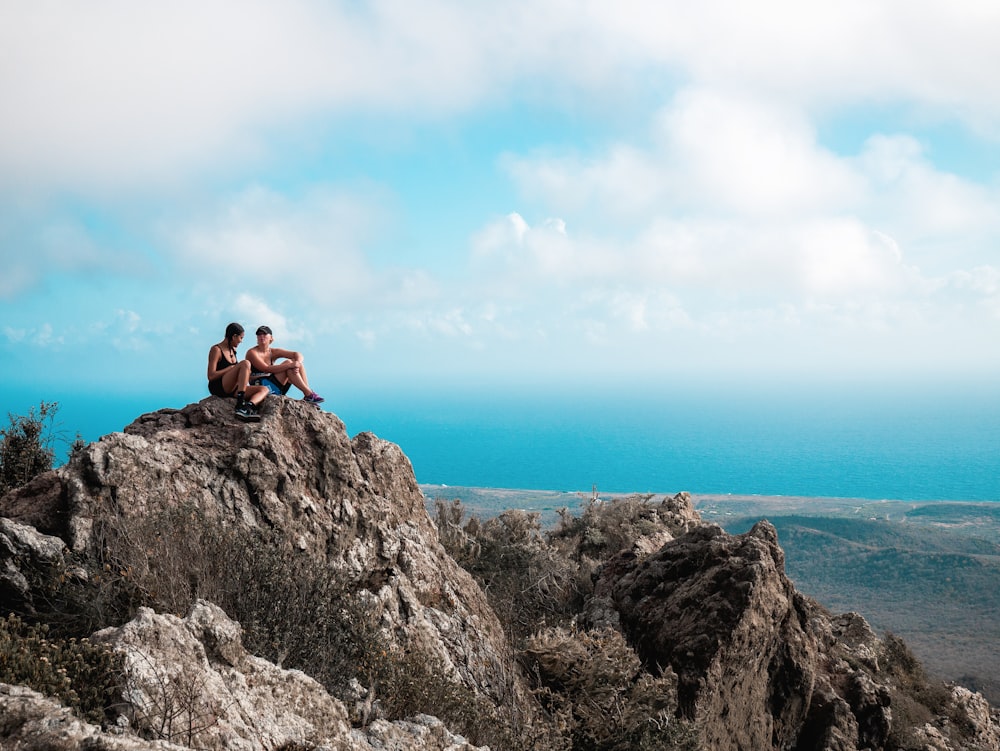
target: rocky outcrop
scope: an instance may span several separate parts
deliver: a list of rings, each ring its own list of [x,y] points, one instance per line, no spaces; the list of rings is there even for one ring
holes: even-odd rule
[[[702,525],[641,560],[627,554],[609,563],[597,585],[597,596],[613,603],[623,629],[644,663],[654,670],[669,668],[677,675],[680,713],[699,722],[706,747],[723,751],[743,749],[856,749],[885,747],[891,720],[888,689],[874,681],[868,671],[852,667],[842,656],[852,649],[860,659],[875,659],[871,646],[865,643],[866,629],[850,617],[835,624],[817,605],[796,592],[784,572],[784,558],[773,527],[763,521],[746,534],[733,536],[712,525]],[[842,647],[839,640],[846,635],[850,643]]]
[[[476,582],[443,551],[408,459],[398,447],[367,432],[350,439],[337,416],[293,399],[272,399],[264,403],[261,423],[242,423],[233,418],[232,402],[211,397],[179,410],[169,409],[141,416],[121,433],[110,434],[74,453],[68,463],[0,499],[0,516],[10,517],[0,529],[0,585],[11,610],[32,614],[31,580],[46,569],[65,576],[65,558],[94,561],[107,543],[104,527],[109,519],[125,531],[172,509],[224,525],[259,530],[290,544],[292,552],[329,566],[380,612],[379,630],[400,653],[422,655],[445,676],[492,704],[531,712],[531,702],[522,679],[511,668],[511,651],[496,617]],[[153,616],[146,613],[127,629],[138,629]],[[445,737],[424,722],[422,733]],[[387,739],[401,732],[388,726],[382,728]]]
[[[363,730],[351,728],[344,705],[301,671],[285,670],[246,652],[240,641],[240,627],[212,604],[199,601],[185,619],[145,610],[122,628],[104,630],[93,636],[93,641],[106,644],[122,654],[125,667],[124,697],[130,709],[108,730],[83,721],[52,700],[25,687],[0,684],[0,747],[16,749],[115,751],[181,751],[185,749],[231,749],[235,751],[268,751],[279,748],[319,748],[343,751],[474,751],[478,748],[448,730],[439,719],[422,715],[403,721],[378,720]]]
[[[95,524],[108,515],[140,520],[167,508],[192,507],[207,518],[271,531],[293,543],[299,554],[325,561],[370,591],[382,604],[384,629],[404,649],[418,649],[435,656],[453,677],[495,704],[525,701],[523,688],[515,681],[497,682],[507,650],[504,634],[479,587],[442,549],[408,459],[397,446],[365,432],[349,440],[344,424],[335,416],[293,399],[269,399],[263,405],[261,423],[243,423],[233,418],[232,402],[211,397],[180,410],[167,409],[140,417],[121,433],[111,434],[75,453],[70,462],[0,500],[0,515],[28,519],[42,532],[60,536],[78,556],[96,552],[101,542],[95,534]]]
[[[885,667],[885,646],[859,614],[832,615],[793,588],[774,528],[765,522],[735,537],[700,520],[685,492],[656,504],[637,496],[619,507],[590,508],[581,523],[532,543],[546,554],[530,560],[554,562],[584,580],[572,628],[541,628],[525,649],[555,717],[569,718],[589,739],[615,738],[652,723],[666,733],[678,718],[690,720],[703,747],[715,750],[836,751],[919,747],[952,751],[962,748],[1000,749],[1000,725],[981,696],[955,687],[933,713],[923,705],[901,735],[898,675]],[[366,432],[350,439],[338,417],[291,399],[267,399],[260,424],[236,421],[231,402],[211,397],[180,410],[160,410],[74,453],[70,462],[0,499],[0,585],[4,607],[29,617],[44,605],[38,581],[78,580],[98,591],[106,572],[130,585],[128,566],[88,570],[82,563],[106,560],[112,526],[127,536],[168,512],[223,528],[257,531],[280,543],[280,569],[295,561],[316,562],[378,608],[378,632],[398,654],[419,655],[471,694],[529,723],[540,716],[499,622],[480,587],[442,548],[408,460],[399,447]],[[328,748],[346,751],[377,749],[470,751],[472,746],[434,717],[419,714],[397,722],[380,718],[354,729],[350,721],[369,720],[374,695],[358,684],[342,695],[349,707],[308,676],[249,654],[242,644],[241,627],[214,604],[201,600],[183,617],[144,609],[121,627],[102,630],[93,638],[118,650],[126,666],[125,712],[112,728],[97,729],[29,689],[0,685],[0,746],[16,748],[163,749],[192,747],[243,750]],[[619,726],[604,723],[604,712],[617,713]]]

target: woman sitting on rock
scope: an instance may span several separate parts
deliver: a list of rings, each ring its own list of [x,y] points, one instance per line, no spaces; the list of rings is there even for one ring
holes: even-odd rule
[[[304,401],[318,405],[324,401],[309,385],[301,353],[284,349],[270,347],[274,337],[269,326],[260,326],[256,331],[257,345],[246,352],[253,372],[253,382],[269,389],[272,393],[284,395],[293,384],[304,394]]]
[[[265,386],[249,386],[251,364],[246,360],[239,361],[236,348],[244,339],[244,329],[239,323],[230,323],[226,329],[224,339],[210,348],[208,356],[207,378],[209,391],[213,396],[223,397],[236,396],[235,414],[242,421],[259,421],[260,417],[256,409],[269,392]]]

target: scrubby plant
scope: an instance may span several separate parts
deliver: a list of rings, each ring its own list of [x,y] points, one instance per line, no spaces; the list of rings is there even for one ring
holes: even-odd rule
[[[395,652],[387,662],[381,677],[379,704],[384,715],[393,718],[403,718],[422,713],[436,716],[455,732],[460,733],[474,745],[487,745],[495,749],[514,749],[523,748],[518,734],[521,729],[503,721],[499,708],[458,682],[447,677],[447,672],[440,659],[432,655],[415,651]]]
[[[26,415],[16,415],[8,412],[9,426],[0,430],[0,495],[25,484],[42,472],[51,469],[55,455],[53,447],[55,416],[58,410],[58,403],[41,401],[37,411],[33,406]]]
[[[143,518],[124,518],[109,512],[101,517],[94,533],[101,551],[97,577],[117,588],[118,597],[101,597],[108,609],[89,620],[115,626],[132,618],[140,605],[179,615],[186,614],[198,598],[214,602],[242,625],[244,645],[252,652],[283,666],[305,670],[335,693],[343,690],[353,678],[368,686],[384,668],[389,648],[378,627],[379,605],[365,598],[357,583],[317,558],[301,554],[276,533],[233,525],[208,517],[192,505],[167,508]],[[92,576],[88,586],[96,586]]]
[[[119,625],[130,619],[141,604],[183,616],[197,599],[210,600],[241,624],[244,646],[251,652],[287,668],[301,669],[320,682],[334,695],[347,698],[360,685],[379,709],[371,715],[400,719],[420,712],[436,715],[464,736],[503,748],[516,748],[511,731],[499,718],[498,709],[449,677],[434,656],[401,650],[380,627],[381,603],[358,582],[314,557],[303,554],[275,533],[225,524],[191,507],[172,507],[142,518],[122,518],[112,513],[103,514],[94,530],[102,560],[90,564],[94,572],[82,580],[61,582],[64,607],[71,608],[67,587],[87,624],[75,623],[76,629]],[[184,708],[179,696],[170,695],[155,713],[158,737],[173,738],[198,721],[196,712],[173,714]],[[101,612],[88,612],[83,600],[106,589],[113,590],[94,598]]]
[[[549,534],[549,540],[565,554],[577,560],[588,558],[598,561],[602,561],[633,545],[641,537],[672,531],[670,499],[658,504],[651,503],[652,494],[636,494],[607,501],[593,500],[586,504],[580,516],[573,516],[566,508],[559,511],[559,524]]]
[[[555,717],[564,734],[572,738],[572,748],[599,751],[632,751],[636,749],[659,749],[665,751],[698,749],[698,736],[694,725],[675,716],[677,704],[676,677],[670,670],[656,677],[645,670],[638,657],[619,632],[611,629],[588,631],[555,628],[542,631],[527,640],[524,653],[526,664],[536,683],[536,692],[544,707]]]
[[[13,614],[0,621],[0,683],[25,685],[39,692],[55,698],[78,713],[84,719],[98,724],[104,721],[106,713],[112,705],[121,679],[121,658],[106,647],[94,644],[86,639],[70,639],[52,638],[46,625],[27,624]]]
[[[472,517],[464,520],[464,510],[459,501],[450,504],[439,502],[437,507],[439,536],[448,551],[477,580],[515,644],[545,625],[556,625],[568,622],[579,609],[590,582],[580,579],[579,566],[551,546],[542,531],[538,514],[519,510],[509,510],[485,521]]]
[[[906,644],[904,640],[891,632],[887,632],[882,641],[878,660],[880,676],[890,688],[893,719],[888,740],[889,751],[900,751],[915,747],[917,741],[913,733],[914,728],[921,727],[939,716],[948,716],[951,692],[944,683],[927,675],[922,665]],[[959,726],[951,726],[956,731],[960,731]]]
[[[654,504],[649,496],[636,495],[608,502],[591,502],[578,517],[563,509],[557,528],[543,531],[537,514],[514,509],[485,520],[466,516],[461,501],[436,501],[438,532],[445,549],[479,582],[515,647],[523,648],[520,658],[535,682],[536,692],[549,720],[535,725],[532,747],[548,749],[589,749],[607,751],[642,749],[698,749],[698,732],[689,722],[676,718],[676,687],[671,674],[656,677],[646,670],[618,631],[581,632],[574,625],[593,589],[592,576],[604,560],[633,545],[640,537],[684,531],[678,498]]]

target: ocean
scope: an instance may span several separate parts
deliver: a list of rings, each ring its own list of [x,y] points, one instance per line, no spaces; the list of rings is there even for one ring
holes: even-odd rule
[[[1000,390],[987,383],[958,386],[789,388],[664,387],[529,389],[344,388],[339,394],[329,392],[324,407],[344,420],[351,435],[366,430],[400,445],[410,459],[420,484],[563,491],[635,492],[793,496],[870,499],[1000,501]],[[59,396],[59,427],[65,439],[79,432],[87,441],[121,428],[141,413],[200,399],[201,393],[185,398],[89,394]],[[28,403],[8,407],[23,414]]]
[[[369,405],[345,405],[337,411],[353,433],[362,428],[401,445],[413,464],[419,482],[428,484],[565,491],[639,492],[834,497],[870,499],[1000,501],[1000,390],[984,386],[949,389],[848,388],[819,391],[763,389],[756,390],[690,389],[680,391],[641,389],[611,392],[412,395],[409,401],[386,396]]]

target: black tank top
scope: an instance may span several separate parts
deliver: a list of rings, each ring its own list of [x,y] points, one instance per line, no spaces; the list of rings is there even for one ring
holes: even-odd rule
[[[216,367],[217,370],[222,370],[228,367],[236,365],[236,362],[231,362],[224,357],[220,350],[220,357]],[[235,361],[236,358],[236,353],[235,349],[231,349],[231,353]]]

